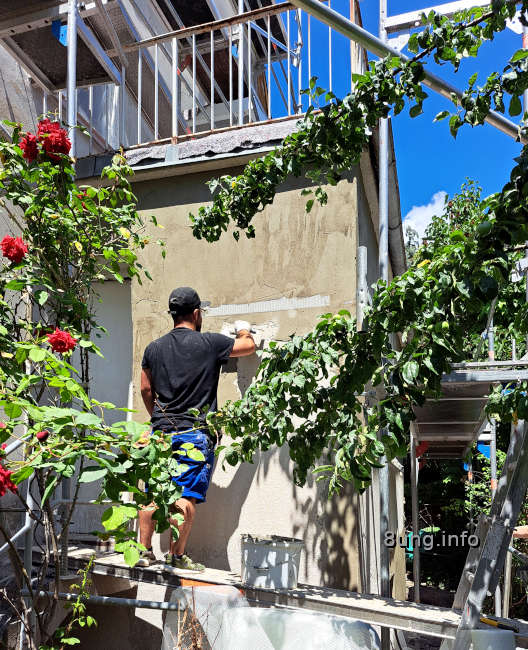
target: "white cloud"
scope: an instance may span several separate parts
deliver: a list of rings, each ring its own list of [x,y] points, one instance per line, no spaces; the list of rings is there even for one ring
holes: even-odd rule
[[[447,193],[442,190],[435,193],[428,204],[419,206],[413,206],[404,218],[403,222],[404,232],[407,226],[410,226],[417,231],[420,238],[424,236],[425,231],[433,216],[442,214],[444,209],[444,204]]]

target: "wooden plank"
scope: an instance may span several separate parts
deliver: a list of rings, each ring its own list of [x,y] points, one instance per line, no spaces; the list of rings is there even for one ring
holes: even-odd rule
[[[120,554],[97,551],[93,570],[95,574],[124,578],[140,582],[149,582],[170,587],[185,586],[229,585],[239,588],[250,603],[259,606],[285,606],[348,617],[371,624],[445,639],[448,649],[453,644],[461,614],[451,609],[415,603],[325,587],[302,585],[293,590],[256,589],[241,585],[240,576],[232,572],[208,568],[200,573],[170,569],[158,564],[142,568],[131,568],[125,565]],[[84,566],[87,558],[94,554],[94,549],[72,548],[70,552],[70,568]],[[497,619],[518,626],[517,647],[528,647],[528,624],[514,620]]]
[[[371,595],[324,587],[305,585],[300,585],[296,590],[278,590],[249,588],[241,584],[240,576],[231,572],[208,568],[200,573],[168,569],[161,565],[154,565],[142,568],[130,568],[125,565],[120,554],[113,553],[99,554],[94,563],[94,572],[119,577],[128,577],[132,580],[151,582],[171,586],[181,586],[191,580],[195,586],[211,584],[234,586],[242,590],[249,602],[262,606],[286,606],[349,617],[374,625],[382,625],[396,629],[439,637],[454,639],[461,615],[450,609],[418,604]],[[70,551],[70,563],[75,564],[84,564],[86,558],[93,554],[93,550],[78,549]]]

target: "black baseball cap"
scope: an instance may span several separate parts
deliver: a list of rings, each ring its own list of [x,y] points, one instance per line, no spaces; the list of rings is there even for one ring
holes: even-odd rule
[[[172,291],[169,297],[169,313],[174,314],[186,314],[191,312],[198,308],[205,309],[211,304],[207,301],[201,301],[197,292],[190,287],[179,287]]]

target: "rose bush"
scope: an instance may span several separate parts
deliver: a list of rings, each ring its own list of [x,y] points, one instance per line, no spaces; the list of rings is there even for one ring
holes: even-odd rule
[[[127,179],[131,171],[122,155],[116,155],[102,174],[108,184],[102,187],[78,186],[69,153],[70,145],[66,130],[56,121],[41,120],[36,135],[23,132],[20,124],[3,123],[12,130],[12,142],[0,141],[0,199],[18,236],[5,235],[1,243],[2,254],[12,263],[0,266],[0,408],[5,415],[5,422],[0,422],[0,443],[3,447],[0,465],[0,498],[10,491],[20,496],[19,503],[27,508],[24,496],[30,488],[39,506],[25,514],[34,522],[41,545],[41,562],[29,577],[17,550],[12,546],[13,570],[18,573],[18,581],[33,594],[34,590],[49,589],[49,573],[55,567],[53,591],[59,591],[61,539],[66,546],[69,527],[82,483],[102,480],[101,499],[120,500],[120,491],[135,492],[137,505],[148,500],[137,488],[138,480],[148,481],[152,488],[148,497],[160,501],[162,514],[180,494],[174,483],[168,490],[149,476],[153,467],[161,474],[172,461],[169,447],[153,438],[146,451],[133,447],[139,425],[134,422],[105,423],[106,412],[118,408],[90,397],[90,364],[94,355],[103,356],[93,338],[107,332],[96,322],[95,307],[99,283],[109,279],[124,283],[123,274],[140,282],[150,274],[137,263],[137,250],[145,247],[144,223],[136,211],[136,201]],[[130,564],[137,562],[140,547],[126,522],[137,513],[138,505],[108,508],[101,525],[103,536],[115,536],[118,548]],[[55,598],[35,614],[41,639],[49,637],[48,626],[58,602]],[[18,612],[29,632],[29,648],[36,650],[27,600],[18,598],[14,612]],[[57,508],[50,503],[63,480],[71,481],[71,500]],[[22,460],[5,457],[5,442],[14,435],[22,442]],[[13,533],[0,521],[0,532],[7,541]],[[134,454],[142,457],[133,463]]]

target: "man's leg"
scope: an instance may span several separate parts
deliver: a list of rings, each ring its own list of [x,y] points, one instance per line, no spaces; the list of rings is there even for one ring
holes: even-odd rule
[[[170,550],[171,554],[179,556],[184,554],[187,540],[191,531],[196,509],[196,499],[193,497],[182,497],[174,503],[175,511],[180,513],[184,516],[184,520],[179,526],[176,519],[171,519],[170,523],[175,526],[178,526],[179,534],[178,539],[174,539],[171,533],[171,546]]]
[[[149,505],[141,508],[138,515],[139,527],[139,541],[149,550],[152,546],[152,538],[155,526],[153,519],[153,514],[156,508],[154,504]]]

